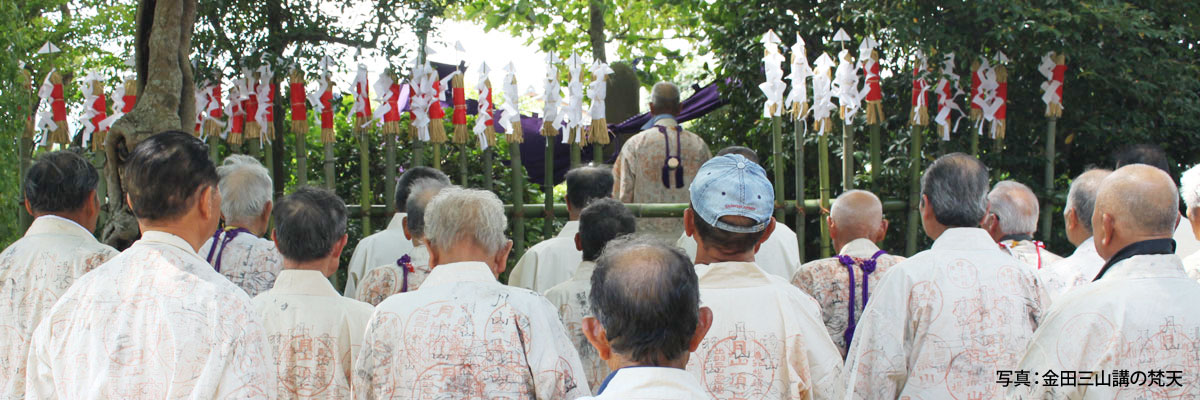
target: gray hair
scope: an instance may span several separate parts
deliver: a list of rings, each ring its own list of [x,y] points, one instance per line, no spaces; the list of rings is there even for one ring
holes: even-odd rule
[[[1005,234],[1031,233],[1037,230],[1038,215],[1040,208],[1037,198],[1028,186],[1012,180],[1005,180],[997,183],[989,194],[988,199],[991,208],[991,212],[997,216],[1001,232]]]
[[[406,206],[405,211],[407,214],[406,225],[411,236],[415,239],[425,237],[425,222],[424,218],[428,205],[435,195],[445,188],[452,186],[449,183],[436,178],[420,178],[413,182],[408,189],[409,194],[405,202]]]
[[[1180,179],[1180,194],[1188,209],[1200,207],[1200,164],[1190,168],[1183,173]]]
[[[654,107],[659,110],[676,110],[680,105],[680,92],[678,87],[671,82],[657,82],[653,87],[651,93],[651,102]]]
[[[921,194],[928,198],[937,222],[948,227],[977,227],[987,212],[987,200],[989,176],[987,167],[975,157],[962,153],[952,153],[940,157],[925,170],[921,178]]]
[[[221,166],[215,168],[219,177],[218,189],[221,195],[221,211],[227,222],[250,218],[258,218],[272,198],[272,180],[266,168],[255,158],[245,155],[231,155],[224,160]]]
[[[1074,179],[1070,186],[1067,198],[1066,210],[1074,210],[1082,226],[1089,232],[1093,232],[1092,218],[1095,208],[1096,199],[1101,183],[1106,176],[1113,171],[1105,169],[1092,169],[1081,174]],[[1200,174],[1195,177],[1200,179]]]
[[[504,234],[507,224],[502,203],[496,195],[488,191],[454,187],[441,190],[428,205],[424,216],[426,237],[431,244],[441,249],[453,249],[461,241],[471,241],[492,253],[498,252],[505,246],[507,239]]]

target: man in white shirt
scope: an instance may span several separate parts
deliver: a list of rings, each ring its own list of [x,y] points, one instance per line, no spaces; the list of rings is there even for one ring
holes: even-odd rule
[[[827,221],[833,244],[840,251],[837,256],[810,262],[802,265],[791,279],[792,284],[814,298],[821,306],[825,325],[831,338],[844,356],[853,336],[856,324],[869,299],[872,288],[876,288],[889,268],[906,258],[892,255],[877,247],[876,243],[882,242],[887,232],[888,222],[883,216],[881,201],[871,192],[860,190],[851,190],[840,195],[833,203]]]
[[[145,138],[131,151],[122,177],[132,212],[137,218],[142,235],[131,247],[101,266],[79,278],[56,303],[32,336],[26,390],[28,398],[94,399],[105,398],[276,398],[275,371],[264,331],[246,293],[215,271],[195,252],[219,223],[221,198],[216,187],[218,179],[204,143],[186,132],[170,131]]]
[[[547,291],[545,296],[557,309],[568,334],[579,353],[590,387],[595,391],[610,371],[606,362],[599,355],[589,342],[582,329],[584,317],[590,316],[589,297],[595,262],[608,242],[616,238],[634,233],[636,228],[636,219],[624,204],[614,199],[606,198],[594,201],[580,212],[579,222],[581,231],[575,235],[574,241],[583,254],[583,260],[576,269],[571,279],[557,285]]]
[[[590,393],[579,358],[552,305],[539,294],[499,283],[496,278],[504,270],[512,242],[504,236],[507,223],[500,200],[492,192],[448,187],[433,198],[426,211],[426,241],[433,270],[418,290],[391,296],[380,304],[369,322],[362,349],[356,361],[353,385],[355,398],[445,398],[449,399],[506,398],[567,399],[580,397]]]
[[[396,185],[395,202],[396,206],[395,213],[385,230],[374,233],[360,240],[355,247],[347,267],[347,274],[344,297],[356,298],[358,284],[370,269],[382,265],[393,265],[403,256],[413,251],[413,243],[404,235],[406,201],[409,196],[412,183],[419,179],[426,178],[435,179],[450,185],[450,179],[442,172],[428,167],[415,167],[403,172]]]
[[[423,178],[415,181],[410,187],[410,193],[406,203],[406,213],[404,231],[405,237],[409,239],[413,245],[413,250],[396,261],[386,265],[377,266],[369,270],[359,283],[356,295],[357,300],[376,306],[390,295],[416,290],[431,271],[428,251],[424,244],[425,238],[425,211],[428,204],[436,194],[450,185],[438,179]]]
[[[1186,218],[1180,218],[1178,231],[1184,225],[1188,225],[1189,232],[1200,232],[1200,165],[1196,165],[1184,172],[1180,179],[1180,194],[1185,204]],[[1190,277],[1200,280],[1200,254],[1195,253],[1188,256],[1182,256],[1184,267]],[[1179,239],[1176,237],[1178,254]]]
[[[1092,219],[1096,250],[1106,261],[1095,281],[1072,290],[1053,306],[1038,329],[1019,366],[1010,374],[993,375],[994,383],[1013,382],[1017,372],[1028,371],[1029,384],[1020,386],[1009,384],[1009,398],[1099,399],[1127,398],[1182,399],[1200,398],[1200,358],[1197,354],[1197,341],[1200,337],[1200,284],[1186,275],[1171,238],[1178,219],[1178,198],[1175,186],[1169,175],[1153,167],[1135,164],[1119,168],[1101,182]],[[1122,373],[1129,378],[1125,384],[1120,384]]]
[[[218,189],[221,195],[221,211],[226,227],[217,230],[198,252],[220,273],[253,297],[271,287],[282,266],[282,259],[273,242],[262,237],[267,231],[272,208],[272,181],[268,171],[253,157],[235,154],[227,157],[217,169],[219,178]]]
[[[690,189],[691,204],[684,214],[685,230],[698,241],[696,264],[702,302],[713,311],[713,325],[689,362],[686,369],[699,377],[709,395],[715,398],[809,399],[831,397],[835,392],[841,365],[841,354],[830,338],[821,318],[820,305],[786,280],[765,272],[755,263],[755,250],[770,234],[776,224],[772,216],[774,209],[774,191],[763,169],[740,155],[724,155],[710,160],[701,167]]]
[[[1033,239],[1036,232],[1039,213],[1038,199],[1027,186],[1016,181],[1006,180],[997,183],[988,195],[989,214],[981,225],[997,243],[1007,252],[1033,269],[1038,270],[1061,260],[1060,256],[1054,254],[1047,250],[1042,242]]]
[[[276,225],[272,237],[283,257],[284,269],[280,272],[273,288],[252,299],[253,306],[262,318],[276,364],[278,391],[282,398],[316,399],[349,399],[353,358],[359,350],[367,322],[374,310],[371,305],[341,296],[327,279],[337,270],[339,257],[346,243],[347,212],[343,201],[330,191],[311,187],[302,187],[280,200],[274,214]]]
[[[1123,148],[1114,153],[1114,168],[1118,168],[1132,164],[1143,164],[1152,166],[1159,169],[1165,173],[1171,175],[1169,158],[1161,146],[1153,144],[1135,144]],[[1200,251],[1200,240],[1197,236],[1196,231],[1189,217],[1181,215],[1180,222],[1176,227],[1172,236],[1176,243],[1176,254],[1185,260],[1190,256]]]
[[[93,235],[99,213],[99,205],[95,191],[99,177],[94,167],[80,156],[66,150],[42,154],[26,173],[22,187],[25,208],[35,219],[23,237],[0,253],[0,336],[0,398],[24,398],[25,372],[30,336],[42,318],[77,278],[117,255],[116,250],[97,241]]]
[[[804,261],[799,258],[799,247],[796,234],[785,224],[776,224],[775,228],[755,253],[756,263],[765,271],[785,279],[791,279],[797,268]],[[722,156],[728,154],[738,154],[757,164],[759,160],[756,152],[751,149],[741,146],[729,146],[719,151],[716,156]],[[690,259],[694,260],[696,255],[696,240],[684,232],[675,244],[686,252]]]
[[[844,399],[914,398],[933,399],[965,397],[987,399],[1002,396],[1003,388],[996,384],[996,370],[1012,370],[1017,364],[1042,315],[1045,295],[1034,275],[1035,271],[1001,250],[985,230],[977,228],[987,214],[988,170],[977,158],[961,153],[952,153],[939,158],[926,169],[921,179],[921,220],[926,234],[934,240],[932,247],[894,266],[875,290],[856,328],[842,376]]]
[[[680,251],[647,238],[626,237],[614,240],[597,261],[589,292],[591,315],[583,320],[586,338],[612,371],[597,389],[597,399],[712,399],[708,391],[695,375],[685,370],[692,352],[697,350],[712,324],[713,314],[709,308],[700,306],[700,292],[696,272],[690,260]]]
[[[1080,286],[1092,281],[1104,263],[1103,259],[1097,254],[1092,237],[1092,224],[1091,217],[1095,205],[1096,195],[1102,180],[1110,174],[1110,170],[1094,169],[1085,172],[1074,179],[1070,187],[1064,212],[1065,230],[1068,239],[1077,249],[1068,257],[1045,268],[1039,270],[1037,274],[1051,299],[1055,299],[1075,287]]]
[[[543,241],[528,249],[516,263],[508,278],[508,285],[529,289],[543,294],[552,287],[569,279],[581,261],[581,252],[577,249],[575,236],[579,231],[579,215],[582,209],[595,199],[609,198],[613,187],[613,174],[606,167],[584,166],[573,169],[566,174],[567,191],[565,198],[569,215],[569,220],[555,238]]]

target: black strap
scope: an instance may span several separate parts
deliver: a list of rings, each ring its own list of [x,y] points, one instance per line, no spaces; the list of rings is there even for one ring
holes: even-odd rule
[[[683,166],[681,156],[681,138],[682,128],[676,125],[676,155],[672,156],[670,150],[670,138],[665,127],[661,125],[657,125],[656,127],[664,137],[665,155],[661,177],[663,185],[668,189],[672,188],[670,177],[672,170],[674,171],[675,181],[674,188],[683,188]],[[677,165],[675,168],[671,168],[669,163],[672,159],[676,159]]]

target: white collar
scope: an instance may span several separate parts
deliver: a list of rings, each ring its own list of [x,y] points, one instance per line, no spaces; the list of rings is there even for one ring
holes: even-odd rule
[[[573,239],[575,235],[579,232],[579,221],[567,221],[564,225],[556,237],[561,238],[569,238]]]
[[[462,282],[488,282],[499,284],[488,265],[486,263],[475,261],[469,261],[440,265],[433,267],[431,272],[422,283],[418,290],[438,285]]]
[[[290,294],[335,297],[340,297],[326,277],[318,271],[310,270],[285,269],[280,271],[270,292],[285,295]]]
[[[400,212],[396,212],[393,216],[386,228],[386,230],[398,230],[403,231],[404,223],[404,218],[406,217],[406,213]]]
[[[178,249],[193,257],[197,260],[206,264],[208,263],[197,254],[191,244],[179,236],[169,233],[161,231],[147,231],[142,233],[141,239],[133,244],[153,245],[157,244],[170,246]]]
[[[44,215],[35,219],[31,224],[26,233],[28,235],[32,234],[53,233],[65,234],[91,237],[95,240],[91,232],[75,221],[73,220],[54,215]]]
[[[945,230],[934,242],[931,247],[932,250],[953,251],[976,250],[1000,250],[996,243],[985,230],[978,228],[959,227]]]
[[[865,238],[858,238],[844,245],[839,253],[841,255],[846,255],[859,258],[867,258],[871,257],[881,249],[873,242]]]
[[[663,396],[687,396],[675,398],[700,399],[707,399],[711,398],[693,373],[683,369],[664,367],[639,366],[622,368],[612,372],[603,384],[603,390],[597,398],[618,398],[622,399],[637,398],[671,398]]]
[[[594,272],[595,268],[595,263],[592,261],[582,261],[577,267],[571,279],[578,281],[589,281]]]
[[[701,288],[732,288],[761,286],[772,282],[765,271],[754,262],[719,262],[710,264],[699,264],[695,265],[696,272],[699,278],[699,284]]]

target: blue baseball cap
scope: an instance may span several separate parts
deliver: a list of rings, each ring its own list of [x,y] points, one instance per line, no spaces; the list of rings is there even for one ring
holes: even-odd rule
[[[725,231],[739,233],[752,233],[764,231],[774,211],[774,189],[762,167],[740,155],[728,154],[710,159],[700,167],[689,187],[691,205],[693,212],[710,225]],[[731,215],[746,217],[756,222],[751,226],[737,226],[720,221],[719,218]]]

